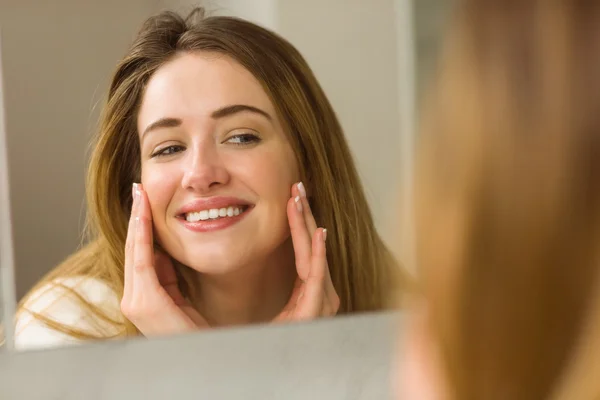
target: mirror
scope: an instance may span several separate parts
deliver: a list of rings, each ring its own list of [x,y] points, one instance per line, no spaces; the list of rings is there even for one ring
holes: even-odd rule
[[[26,1],[1,5],[0,21],[6,34],[4,45],[8,142],[15,255],[15,299],[20,300],[47,274],[89,240],[84,234],[87,208],[85,201],[85,173],[91,151],[88,146],[98,125],[111,77],[118,62],[124,55],[145,18],[165,8],[185,12],[198,2],[178,1],[136,1],[118,5],[96,4],[37,5],[31,8]],[[230,0],[205,3],[209,15],[232,15],[241,17],[273,30],[292,43],[305,58],[336,113],[353,157],[376,228],[383,240],[400,259],[410,259],[410,228],[399,223],[399,213],[408,218],[411,214],[397,211],[398,181],[405,187],[409,182],[412,140],[414,93],[421,86],[413,84],[415,72],[411,64],[421,62],[419,52],[413,55],[414,40],[420,38],[419,27],[412,33],[412,2],[398,0],[367,7],[363,3],[331,2],[284,2],[275,0],[249,3]],[[328,227],[328,246],[340,245],[339,233]],[[118,316],[111,314],[92,321],[92,325],[101,325]],[[155,111],[145,121],[144,129],[164,110]],[[341,272],[331,277],[342,289],[344,280]],[[379,306],[364,304],[358,311],[378,311]],[[102,300],[106,290],[104,286],[93,290]],[[318,203],[319,193],[311,193],[308,183],[311,201]],[[396,246],[398,229],[404,246]],[[48,347],[42,342],[35,342],[31,348]],[[110,306],[118,310],[118,295]],[[23,29],[23,20],[28,20],[28,30]]]

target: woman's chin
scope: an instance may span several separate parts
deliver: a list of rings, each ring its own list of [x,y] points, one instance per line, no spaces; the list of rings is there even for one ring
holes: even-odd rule
[[[204,263],[200,265],[196,264],[186,264],[186,266],[195,271],[202,274],[209,275],[224,275],[238,271],[241,268],[239,264],[237,265],[232,265],[223,263],[205,264]]]
[[[175,257],[178,261],[191,269],[203,274],[214,275],[221,275],[237,271],[247,264],[243,259],[234,258],[235,252],[229,251],[224,254],[222,253],[208,253],[204,252],[200,254],[192,255],[187,255],[186,257],[178,258]]]

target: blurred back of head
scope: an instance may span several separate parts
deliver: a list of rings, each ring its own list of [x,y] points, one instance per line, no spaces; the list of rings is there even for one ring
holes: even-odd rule
[[[426,293],[431,327],[440,345],[446,376],[454,399],[541,399],[567,389],[566,398],[589,398],[574,396],[572,381],[581,394],[594,389],[595,382],[580,379],[575,371],[584,364],[583,331],[592,329],[600,247],[600,2],[579,0],[464,0],[458,8],[441,55],[438,74],[424,114],[416,176],[417,254]]]

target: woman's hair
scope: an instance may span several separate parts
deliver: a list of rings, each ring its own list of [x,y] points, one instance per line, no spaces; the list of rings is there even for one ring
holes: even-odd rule
[[[556,393],[580,348],[582,333],[595,323],[597,340],[600,320],[588,318],[598,311],[598,273],[600,251],[600,2],[579,0],[560,1],[488,0],[465,0],[456,11],[438,66],[438,73],[422,120],[416,178],[417,260],[423,280],[431,326],[439,345],[453,399],[542,399]],[[599,364],[596,360],[595,371],[578,371],[591,374],[570,387],[600,389],[596,383]],[[569,399],[599,398],[600,391],[580,397],[573,392],[560,394]],[[586,348],[599,360],[597,346]]]
[[[333,283],[341,299],[340,313],[380,310],[386,308],[390,293],[405,282],[399,267],[377,233],[350,151],[335,113],[307,63],[291,44],[273,32],[241,19],[221,16],[205,17],[203,9],[197,8],[185,18],[171,12],[162,12],[146,21],[125,58],[118,65],[112,80],[99,131],[95,137],[87,177],[88,222],[90,243],[47,275],[31,292],[64,276],[85,276],[103,280],[121,296],[124,284],[124,249],[132,201],[132,183],[140,181],[140,153],[136,122],[141,100],[148,81],[159,68],[180,53],[199,51],[219,53],[231,57],[254,75],[272,101],[281,120],[294,150],[309,194],[317,194],[309,200],[319,226],[325,226],[334,233],[328,240],[327,256]],[[179,267],[181,290],[188,296],[192,291],[189,267]],[[37,317],[60,330],[79,337],[90,337],[89,333],[54,323],[38,313]],[[75,296],[82,305],[106,320],[108,315],[79,296]],[[137,334],[135,327],[126,320],[122,330],[126,334]],[[113,318],[110,323],[118,324]]]

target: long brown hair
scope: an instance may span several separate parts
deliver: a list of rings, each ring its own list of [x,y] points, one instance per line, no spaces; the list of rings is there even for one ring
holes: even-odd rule
[[[124,247],[132,201],[131,186],[140,179],[140,152],[136,126],[137,113],[146,84],[156,70],[179,52],[205,51],[221,53],[233,58],[256,77],[270,98],[283,122],[299,163],[309,193],[319,193],[311,201],[317,223],[335,232],[328,240],[328,260],[334,285],[341,299],[340,313],[380,310],[385,308],[390,295],[402,275],[397,264],[377,233],[350,151],[335,113],[311,70],[299,52],[288,42],[273,32],[238,18],[217,16],[207,18],[200,7],[184,18],[172,12],[162,12],[146,21],[125,58],[119,63],[111,83],[100,129],[95,139],[87,176],[88,225],[92,242],[53,271],[35,288],[64,276],[80,275],[98,278],[111,285],[120,297],[123,290]],[[189,295],[189,268],[181,267],[182,290]],[[89,333],[73,331],[73,327],[54,326],[75,336],[89,337]],[[79,301],[98,315],[102,310],[87,303],[79,297]],[[126,333],[135,334],[136,328],[126,321],[124,327]],[[36,315],[51,324],[44,315]]]
[[[424,280],[433,332],[437,335],[453,399],[543,399],[552,394],[571,358],[591,310],[590,305],[597,287],[600,239],[600,3],[596,1],[463,0],[451,24],[422,124],[416,183],[418,263]]]

